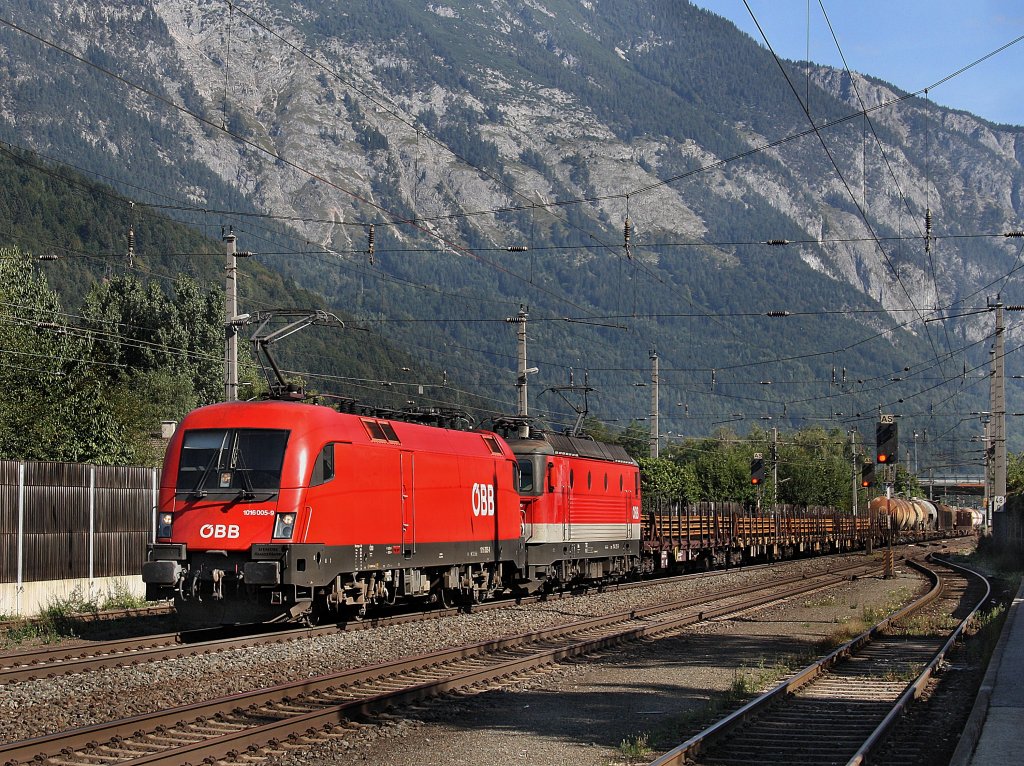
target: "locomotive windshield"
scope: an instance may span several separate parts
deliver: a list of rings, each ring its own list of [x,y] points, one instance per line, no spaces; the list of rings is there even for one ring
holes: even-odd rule
[[[236,493],[243,497],[253,497],[256,492],[277,491],[280,487],[282,465],[289,432],[285,430],[253,429],[206,429],[186,431],[183,439],[176,487],[178,491],[202,497],[211,492]]]

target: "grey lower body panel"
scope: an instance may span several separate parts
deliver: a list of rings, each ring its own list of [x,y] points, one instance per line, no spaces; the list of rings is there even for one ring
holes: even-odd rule
[[[620,540],[573,542],[560,542],[536,544],[527,544],[528,565],[533,566],[547,566],[559,561],[612,558],[624,556],[639,556],[641,551],[641,542],[635,539],[622,539]]]
[[[412,597],[426,597],[438,583],[450,584],[473,574],[501,572],[504,577],[514,576],[525,564],[525,548],[519,539],[490,542],[422,544],[407,549],[396,543],[352,546],[328,546],[320,544],[256,544],[248,551],[186,551],[183,545],[150,546],[149,559],[142,568],[148,599],[173,598],[182,622],[189,626],[198,626],[294,620],[327,603],[329,593],[361,593],[357,583],[374,583]],[[484,577],[490,590],[496,578],[492,575]]]

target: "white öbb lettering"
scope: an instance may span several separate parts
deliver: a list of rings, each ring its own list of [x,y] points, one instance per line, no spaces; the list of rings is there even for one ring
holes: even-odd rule
[[[201,526],[199,532],[201,537],[205,539],[214,538],[237,539],[240,535],[240,529],[238,525],[232,524],[228,525],[222,524],[206,524]]]
[[[495,510],[494,485],[488,484],[474,483],[472,489],[472,510],[474,516],[493,516]]]

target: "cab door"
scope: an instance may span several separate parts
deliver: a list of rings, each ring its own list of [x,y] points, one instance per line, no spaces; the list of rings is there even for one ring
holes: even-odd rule
[[[414,453],[402,450],[400,454],[401,492],[401,519],[402,523],[401,536],[403,554],[405,558],[410,558],[416,553],[416,519],[415,496],[415,474]]]

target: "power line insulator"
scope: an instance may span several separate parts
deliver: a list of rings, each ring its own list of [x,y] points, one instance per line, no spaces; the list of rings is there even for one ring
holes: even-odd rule
[[[512,246],[508,246],[507,249],[508,252],[527,252],[529,247],[522,245],[514,245]]]
[[[1019,238],[1024,237],[1024,231],[1018,230],[1013,231],[1005,232],[1004,237],[1009,238]]]
[[[625,219],[623,232],[624,234],[624,247],[626,252],[627,258],[631,258],[630,243],[632,228],[632,224],[631,219],[627,216]]]
[[[375,228],[373,224],[370,224],[368,229],[367,252],[369,258],[369,262],[372,266],[374,264],[375,244]]]
[[[925,238],[926,252],[930,252],[930,245],[932,237],[931,233],[932,229],[932,217],[930,209],[926,209],[925,218]]]
[[[770,246],[784,246],[790,244],[790,241],[786,239],[770,239],[764,243]]]
[[[768,311],[765,315],[769,317],[787,317],[792,314],[787,310],[774,310]]]

